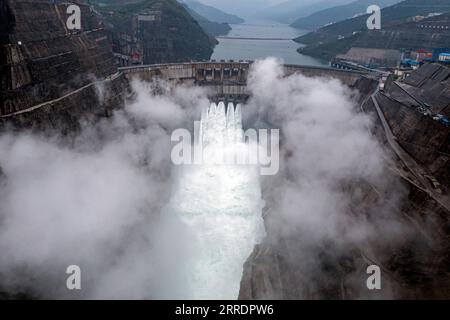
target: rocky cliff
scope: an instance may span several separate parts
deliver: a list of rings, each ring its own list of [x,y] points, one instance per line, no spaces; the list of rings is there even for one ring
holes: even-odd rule
[[[407,197],[402,206],[394,207],[387,213],[389,226],[400,224],[409,230],[409,234],[395,246],[387,243],[384,239],[389,236],[390,228],[379,230],[373,241],[357,243],[343,247],[332,238],[314,243],[300,232],[284,236],[275,213],[270,213],[266,220],[266,227],[269,235],[261,245],[257,246],[244,266],[244,271],[239,299],[442,299],[449,298],[450,281],[448,272],[450,264],[448,236],[450,235],[448,212],[414,185],[405,180],[386,176],[386,179],[400,183],[406,191]],[[355,182],[347,188],[348,195],[352,200],[352,205],[346,214],[366,217],[369,221],[377,219],[377,215],[384,214],[370,209],[379,207],[382,201],[376,187],[360,182]],[[365,283],[368,278],[367,267],[374,264],[380,266],[382,271],[382,290],[368,290]]]
[[[398,142],[407,152],[431,173],[446,188],[450,188],[450,128],[439,121],[432,119],[435,115],[439,114],[450,117],[449,103],[450,99],[449,93],[450,85],[450,67],[436,63],[426,64],[401,81],[388,82],[384,93],[378,93],[377,98],[382,102],[381,107]]]
[[[95,13],[89,6],[79,3],[81,11],[81,30],[68,30],[66,23],[70,15],[66,11],[70,3],[50,0],[5,0],[0,3],[0,115],[17,112],[60,97],[91,83],[97,79],[101,79],[114,73],[116,69],[106,31]]]
[[[209,20],[195,11],[189,8],[187,5],[183,4],[191,16],[197,21],[204,31],[213,37],[212,42],[216,42],[214,36],[226,35],[231,29],[230,25],[227,23],[219,23],[212,21]]]
[[[180,3],[175,0],[144,0],[126,4],[110,4],[97,7],[111,26],[113,35],[113,52],[128,56],[140,56],[139,62],[146,64],[208,60],[212,54],[213,48],[217,42],[214,38],[209,36]]]
[[[367,15],[345,20],[319,29],[300,37],[295,40],[308,46],[298,49],[301,53],[325,59],[329,59],[338,54],[347,52],[352,47],[391,49],[405,49],[414,50],[424,48],[450,47],[450,15],[447,10],[450,2],[446,0],[441,1],[436,0],[429,4],[422,1],[408,0],[393,6],[382,9],[382,25],[380,30],[368,30],[366,25]],[[426,18],[427,14],[444,13],[444,14]]]
[[[358,15],[365,14],[368,7],[375,3],[370,0],[356,0],[349,3],[347,3],[315,12],[308,16],[300,18],[293,22],[290,26],[303,30],[313,30],[324,26],[330,24],[349,19]],[[395,0],[379,0],[376,4],[383,8],[394,4],[401,1]]]
[[[441,299],[450,297],[450,216],[448,191],[450,166],[448,148],[450,144],[448,128],[417,111],[417,106],[407,106],[406,97],[395,95],[392,82],[384,93],[376,93],[374,100],[369,97],[375,87],[364,81],[352,86],[363,92],[362,109],[374,119],[373,133],[389,155],[384,176],[385,181],[376,183],[365,181],[341,181],[340,187],[349,203],[344,211],[350,220],[362,219],[372,225],[382,222],[373,232],[372,236],[362,241],[342,242],[332,238],[312,239],[300,229],[286,233],[287,227],[280,214],[271,209],[274,204],[270,190],[263,189],[267,203],[265,215],[267,237],[255,250],[245,264],[240,293],[240,299]],[[449,100],[438,96],[447,89],[446,81],[448,69],[438,65],[430,65],[418,71],[404,82],[417,85],[412,90],[436,102],[433,107],[437,110],[445,109]],[[382,272],[382,290],[369,290],[365,283],[368,278],[366,271],[369,265],[378,265]],[[395,137],[395,142],[389,141],[373,101],[377,102]],[[391,143],[397,143],[407,152],[399,155],[393,151]],[[392,196],[400,190],[401,196],[396,199]],[[433,185],[432,180],[440,182],[440,186]],[[447,103],[437,101],[443,98]]]

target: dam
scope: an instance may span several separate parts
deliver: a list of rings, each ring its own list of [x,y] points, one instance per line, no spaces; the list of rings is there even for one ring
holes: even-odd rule
[[[320,256],[319,262],[325,266],[313,283],[304,281],[307,275],[301,258],[293,258],[302,240],[301,236],[285,237],[277,227],[278,213],[271,210],[271,199],[266,196],[270,191],[261,183],[260,178],[251,168],[205,166],[198,168],[182,168],[177,173],[177,183],[170,200],[172,211],[192,232],[192,247],[196,257],[191,261],[183,261],[190,291],[186,298],[248,299],[347,298],[381,298],[377,294],[356,286],[353,281],[364,272],[366,264],[381,264],[387,272],[385,280],[390,294],[395,297],[421,297],[431,285],[426,282],[420,284],[422,291],[415,295],[415,285],[403,286],[402,281],[408,277],[408,260],[403,260],[401,250],[381,251],[385,260],[377,261],[372,252],[362,245],[343,257],[328,255],[334,249],[326,246],[314,247],[310,250]],[[180,85],[206,88],[211,106],[195,119],[211,126],[201,126],[204,142],[211,143],[213,154],[217,140],[227,140],[228,134],[227,128],[239,129],[239,114],[230,112],[240,104],[244,113],[252,94],[247,86],[253,61],[223,62],[201,62],[148,65],[119,68],[107,76],[84,82],[73,90],[47,100],[25,93],[27,104],[20,104],[22,91],[17,90],[9,94],[1,107],[0,124],[3,131],[12,128],[17,131],[30,129],[39,132],[54,131],[70,137],[83,129],[80,123],[95,125],[127,107],[127,102],[135,98],[131,82],[138,80],[147,83],[163,80],[175,86]],[[394,85],[381,94],[378,90],[378,75],[370,72],[292,65],[283,65],[284,76],[300,74],[308,78],[332,79],[333,83],[343,84],[354,93],[353,98],[359,110],[375,117],[373,132],[383,146],[389,148],[389,140],[377,115],[384,116],[397,137],[405,133],[404,127],[420,126],[424,121],[414,109],[395,102],[392,98],[403,99]],[[445,207],[438,204],[442,196],[428,190],[433,187],[414,176],[421,172],[404,172],[409,168],[396,157],[390,165],[396,167],[386,176],[400,178],[403,189],[410,199],[404,206],[395,208],[392,215],[411,228],[417,239],[426,239],[427,246],[422,247],[417,262],[434,259],[448,249],[444,246],[430,251],[431,241],[439,242],[441,232],[420,220],[423,212],[445,228],[448,224]],[[358,196],[350,209],[362,215],[380,200],[378,188],[364,182],[348,184],[346,191]],[[423,264],[417,263],[413,269],[429,278],[448,267],[444,260],[437,261],[430,271],[422,268]],[[429,119],[425,123],[435,129],[426,131],[428,135],[435,134],[439,143],[448,137],[448,130]],[[441,181],[445,181],[445,162],[434,175]],[[441,155],[433,155],[431,149],[428,161],[436,168]],[[437,297],[445,296],[444,286],[433,286]],[[408,152],[416,158],[417,150],[410,146]],[[406,242],[405,248],[412,250],[415,245]],[[405,149],[404,138],[397,141]],[[213,291],[217,287],[227,288],[219,292]],[[429,81],[426,73],[420,77]],[[373,247],[380,248],[377,243]],[[289,157],[289,151],[284,156]]]
[[[29,93],[16,90],[6,97],[0,109],[0,122],[12,123],[22,127],[44,128],[49,125],[55,128],[63,126],[73,128],[73,117],[108,117],[114,109],[123,107],[125,98],[124,89],[129,88],[130,81],[136,79],[148,82],[157,79],[161,79],[173,84],[183,84],[207,87],[210,93],[209,97],[211,101],[236,102],[234,103],[245,102],[249,96],[246,84],[249,71],[253,62],[249,61],[233,62],[235,61],[221,62],[210,61],[206,62],[178,63],[134,66],[118,68],[117,72],[90,82],[83,82],[83,85],[52,100],[42,101],[40,97],[31,98]],[[331,68],[293,65],[284,65],[285,75],[299,73],[309,77],[315,77],[320,76],[339,79],[343,83],[350,87],[358,87],[363,79],[375,79],[376,75],[361,71],[341,70]],[[98,91],[99,86],[110,92],[107,100],[99,102]],[[28,102],[23,105],[24,98]],[[17,84],[11,83],[14,88]]]

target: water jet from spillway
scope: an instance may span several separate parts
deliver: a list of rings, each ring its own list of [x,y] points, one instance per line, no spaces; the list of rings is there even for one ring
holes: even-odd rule
[[[234,299],[238,297],[243,265],[257,243],[261,240],[265,232],[261,213],[263,205],[260,187],[258,166],[252,165],[238,165],[232,162],[225,164],[221,163],[218,155],[223,156],[223,151],[238,155],[243,152],[248,152],[243,139],[241,107],[229,103],[226,109],[222,102],[210,106],[207,110],[203,110],[199,133],[199,140],[194,143],[203,145],[203,165],[183,166],[171,202],[175,212],[185,225],[192,237],[190,246],[192,252],[191,259],[186,265],[186,274],[190,290],[186,299]]]

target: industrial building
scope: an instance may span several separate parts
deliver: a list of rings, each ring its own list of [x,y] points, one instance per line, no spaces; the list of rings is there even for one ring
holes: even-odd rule
[[[356,47],[352,47],[347,53],[338,55],[337,54],[336,59],[352,62],[370,68],[393,68],[397,67],[401,60],[401,53],[399,50],[387,49],[363,48]]]

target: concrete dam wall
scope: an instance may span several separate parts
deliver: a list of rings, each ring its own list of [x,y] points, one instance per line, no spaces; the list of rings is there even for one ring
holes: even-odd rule
[[[248,96],[248,92],[246,86],[247,78],[252,62],[202,62],[199,63],[167,64],[118,68],[121,72],[125,73],[128,79],[138,78],[142,80],[149,81],[155,77],[159,77],[177,83],[189,83],[204,86],[209,86],[212,90],[212,94],[211,98],[220,98],[238,100]],[[293,65],[285,65],[284,70],[286,75],[290,75],[294,73],[300,73],[309,77],[330,77],[338,79],[348,86],[353,86],[357,80],[367,73],[341,70],[327,68]]]
[[[209,98],[214,101],[218,100],[240,102],[245,101],[249,96],[246,85],[251,62],[202,62],[198,63],[164,64],[119,68],[116,73],[112,73],[101,80],[94,80],[79,83],[80,86],[70,91],[43,102],[41,96],[30,96],[30,91],[20,90],[15,92],[15,98],[18,102],[25,98],[29,101],[39,102],[33,105],[27,104],[26,107],[2,109],[0,116],[0,124],[11,123],[17,128],[26,128],[43,129],[48,128],[65,131],[75,128],[80,120],[109,116],[114,109],[124,107],[125,95],[130,92],[130,81],[136,79],[147,81],[162,79],[174,84],[183,84],[205,86],[209,88],[211,93]],[[284,66],[286,75],[298,72],[310,77],[319,76],[337,78],[349,87],[357,88],[363,93],[368,85],[360,85],[365,81],[372,84],[372,80],[367,78],[364,73],[316,67],[289,65]],[[98,96],[98,86],[107,89],[108,95],[105,100]]]
[[[44,102],[59,98],[90,83],[96,79],[102,79],[114,73],[116,69],[106,30],[99,18],[89,6],[80,4],[81,30],[69,30],[65,24],[69,16],[66,12],[70,3],[45,1],[7,0],[1,2],[0,9],[0,115],[6,115],[30,108]]]

